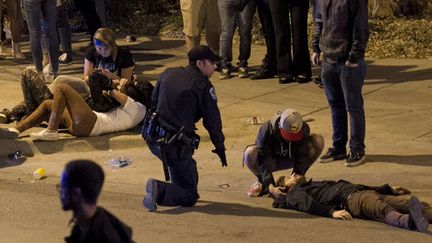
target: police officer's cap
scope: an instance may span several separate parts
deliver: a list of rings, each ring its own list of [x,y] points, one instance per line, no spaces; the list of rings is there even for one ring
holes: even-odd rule
[[[198,45],[190,50],[188,53],[188,57],[189,61],[205,60],[205,59],[209,60],[213,62],[218,62],[221,60],[220,56],[217,55],[213,53],[213,51],[207,46],[202,45]]]

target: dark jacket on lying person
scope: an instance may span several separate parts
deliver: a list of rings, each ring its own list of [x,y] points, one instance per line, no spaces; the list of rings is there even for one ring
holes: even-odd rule
[[[400,195],[393,191],[391,187],[387,184],[377,187],[355,184],[349,182],[344,180],[334,181],[313,181],[311,180],[306,183],[297,185],[281,199],[276,199],[273,203],[273,207],[278,208],[283,208],[292,209],[317,215],[327,217],[331,217],[331,213],[335,210],[344,209],[349,196],[354,192],[366,190],[372,190],[384,195]]]

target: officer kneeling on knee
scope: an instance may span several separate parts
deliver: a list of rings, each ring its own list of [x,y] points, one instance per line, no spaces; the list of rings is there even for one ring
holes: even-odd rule
[[[166,206],[193,206],[199,197],[197,192],[198,174],[195,161],[192,156],[199,143],[199,137],[195,132],[195,123],[202,118],[204,127],[208,130],[211,140],[215,147],[213,152],[219,156],[223,166],[227,166],[221,118],[214,87],[209,79],[216,69],[216,62],[220,61],[220,57],[214,54],[208,46],[196,46],[188,53],[189,65],[184,67],[169,68],[160,75],[152,95],[152,107],[144,121],[142,134],[153,154],[157,156],[163,162],[166,181],[162,181],[151,178],[147,180],[146,189],[146,194],[143,200],[143,205],[151,211],[157,210],[157,205]]]
[[[247,195],[251,197],[257,197],[269,193],[276,197],[280,197],[285,195],[285,191],[293,187],[297,184],[305,181],[305,173],[321,153],[324,146],[324,140],[322,136],[318,134],[310,134],[310,128],[306,121],[303,121],[302,117],[299,113],[292,109],[287,109],[280,114],[275,116],[261,126],[256,139],[256,144],[247,146],[244,153],[243,162],[258,179],[249,189]],[[285,186],[275,186],[275,182],[273,177],[272,172],[286,169],[293,168],[292,175]]]

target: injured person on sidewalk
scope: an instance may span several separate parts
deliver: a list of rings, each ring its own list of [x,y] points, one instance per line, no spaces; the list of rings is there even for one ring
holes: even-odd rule
[[[148,81],[130,80],[124,84],[121,90],[113,89],[105,91],[101,91],[111,98],[117,101],[120,105],[108,112],[95,112],[80,94],[69,85],[65,84],[59,84],[54,87],[53,92],[53,99],[47,99],[31,114],[16,124],[15,128],[0,128],[0,138],[7,138],[14,139],[19,138],[20,134],[26,130],[39,125],[43,122],[48,122],[48,127],[40,132],[34,133],[30,133],[30,137],[36,140],[58,140],[58,129],[60,124],[67,128],[72,135],[80,137],[95,136],[103,134],[128,130],[138,125],[144,118],[146,111],[146,106],[149,102],[151,92],[153,88]]]
[[[287,190],[285,196],[274,198],[273,207],[291,209],[325,217],[331,217],[336,219],[349,220],[356,218],[362,218],[382,222],[390,225],[415,231],[426,232],[432,219],[432,208],[426,203],[420,202],[418,198],[414,196],[407,198],[400,195],[410,194],[410,191],[401,187],[392,187],[387,184],[378,187],[355,184],[343,180],[335,181],[314,181],[310,180],[304,183],[300,184]],[[282,176],[277,181],[277,186],[284,187],[289,179],[289,177]]]

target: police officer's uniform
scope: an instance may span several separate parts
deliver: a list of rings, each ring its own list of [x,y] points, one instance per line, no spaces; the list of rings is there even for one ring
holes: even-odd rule
[[[156,104],[155,109],[157,116],[158,124],[156,130],[156,134],[153,138],[147,139],[147,143],[152,153],[159,157],[168,167],[171,183],[159,181],[157,181],[157,198],[154,199],[157,204],[164,206],[193,206],[196,202],[198,198],[197,188],[198,178],[198,174],[196,166],[196,162],[192,157],[196,145],[197,139],[195,123],[202,118],[204,126],[209,132],[211,141],[216,147],[215,152],[221,157],[221,161],[226,163],[224,141],[220,112],[217,106],[217,101],[214,88],[209,79],[195,65],[190,65],[186,67],[169,68],[162,73],[156,85],[152,95],[152,99]],[[178,139],[180,134],[186,140]]]

